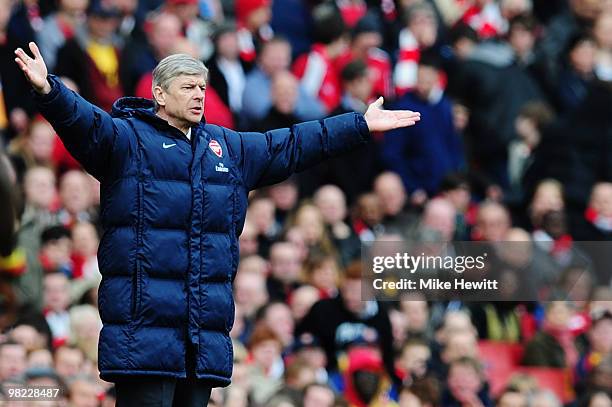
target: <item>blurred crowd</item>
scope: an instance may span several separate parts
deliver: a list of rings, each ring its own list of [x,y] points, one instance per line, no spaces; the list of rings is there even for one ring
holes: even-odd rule
[[[182,52],[203,60],[210,71],[205,103],[205,121],[241,131],[263,131],[351,111],[364,112],[369,103],[383,95],[386,108],[421,111],[421,120],[416,126],[375,135],[365,148],[316,166],[275,186],[253,192],[240,242],[241,263],[235,279],[234,372],[231,387],[214,390],[209,405],[239,407],[423,406],[612,407],[612,252],[606,242],[612,240],[612,0],[247,0],[0,0],[0,382],[5,386],[59,386],[60,401],[37,402],[32,405],[114,406],[114,388],[97,377],[97,344],[101,323],[97,308],[98,269],[97,246],[104,233],[99,224],[100,186],[68,153],[50,125],[35,111],[29,87],[14,61],[13,50],[36,40],[51,73],[91,102],[110,112],[116,99],[123,96],[151,97],[152,70],[163,57]],[[395,302],[361,301],[361,248],[377,241],[429,241],[523,242],[529,245],[528,255],[508,258],[506,267],[527,267],[552,277],[549,301],[431,301],[421,295],[408,295]]]

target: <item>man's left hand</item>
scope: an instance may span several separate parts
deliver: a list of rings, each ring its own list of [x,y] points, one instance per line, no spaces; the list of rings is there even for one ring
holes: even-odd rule
[[[370,104],[364,116],[369,129],[371,132],[382,131],[386,131],[398,128],[411,126],[420,120],[420,113],[407,110],[387,110],[381,109],[384,99],[380,96],[376,101]]]

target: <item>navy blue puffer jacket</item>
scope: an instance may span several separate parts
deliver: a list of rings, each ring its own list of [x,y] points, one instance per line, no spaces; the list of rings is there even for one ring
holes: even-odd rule
[[[232,370],[233,352],[229,332],[233,325],[234,309],[232,286],[238,263],[238,238],[244,225],[248,191],[277,182],[326,158],[351,149],[367,140],[369,136],[367,125],[362,115],[352,113],[263,133],[242,133],[202,123],[192,128],[191,143],[183,133],[155,115],[152,100],[125,97],[117,101],[110,116],[66,88],[55,76],[49,76],[53,91],[44,96],[35,96],[39,109],[56,130],[71,153],[91,174],[101,181],[101,219],[104,230],[98,253],[99,266],[103,277],[99,292],[99,307],[103,323],[99,346],[99,367],[102,379],[109,380],[126,375],[157,375],[186,378],[186,344],[191,342],[195,351],[195,372],[197,377],[207,379],[215,386],[229,385]]]

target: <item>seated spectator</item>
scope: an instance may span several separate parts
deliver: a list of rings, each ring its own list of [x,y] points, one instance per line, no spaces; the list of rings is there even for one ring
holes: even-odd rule
[[[206,64],[209,70],[208,74],[209,86],[214,88],[221,99],[224,105],[228,107],[237,119],[242,109],[242,99],[244,90],[247,67],[239,57],[239,48],[238,35],[234,26],[229,24],[225,24],[218,28],[214,34],[214,40],[215,50],[209,61]]]
[[[422,293],[409,293],[402,296],[400,302],[400,310],[405,316],[407,323],[407,337],[419,337],[430,341],[432,335],[429,318],[430,317],[429,306]]]
[[[76,223],[82,221],[93,221],[94,219],[92,207],[94,198],[89,178],[83,171],[73,170],[64,174],[60,180],[59,194],[61,206],[56,215],[59,222],[65,226],[70,228]]]
[[[406,190],[401,178],[398,174],[389,171],[381,174],[375,179],[373,190],[381,205],[383,213],[383,218],[381,224],[384,229],[380,230],[388,233],[395,232],[405,233],[408,226],[414,221],[414,217],[408,212],[408,206]]]
[[[284,368],[281,357],[282,343],[276,334],[266,325],[262,324],[257,326],[253,332],[249,341],[248,347],[250,356],[249,373],[251,388],[251,396],[253,401],[259,404],[263,403],[270,397],[279,390],[282,384],[281,380]]]
[[[102,325],[97,308],[91,305],[79,305],[71,307],[69,316],[70,330],[71,335],[70,339],[70,343],[83,351],[87,359],[96,365],[98,358],[98,344],[100,332]]]
[[[454,206],[456,213],[454,240],[462,241],[469,240],[471,233],[471,229],[475,222],[475,218],[477,207],[476,203],[472,202],[472,188],[466,176],[460,173],[451,173],[445,176],[440,185],[440,195],[448,200]]]
[[[314,30],[315,43],[308,54],[298,57],[293,66],[293,71],[300,80],[307,93],[312,97],[316,97],[324,106],[327,113],[332,112],[339,104],[341,97],[341,87],[339,74],[335,65],[335,61],[344,51],[346,44],[344,23],[338,10],[332,4],[322,4],[313,10]]]
[[[282,228],[285,224],[289,216],[296,208],[298,203],[299,191],[295,177],[290,177],[290,178],[278,184],[269,187],[268,192],[269,198],[273,201],[275,208],[275,220],[278,228]]]
[[[552,179],[544,179],[537,185],[528,210],[531,224],[536,232],[533,237],[537,237],[537,232],[542,226],[542,221],[545,214],[551,211],[562,211],[565,207],[563,187],[559,181]]]
[[[41,235],[40,240],[41,245],[39,258],[42,268],[45,273],[62,273],[69,279],[73,279],[74,265],[70,256],[72,248],[72,243],[69,229],[62,226],[52,226],[44,230]]]
[[[294,337],[294,328],[295,324],[289,306],[284,302],[272,302],[266,304],[258,310],[259,317],[258,322],[264,324],[274,332],[282,344],[283,350],[288,350],[293,343]]]
[[[305,332],[296,338],[292,351],[295,359],[300,360],[312,369],[313,369],[315,376],[313,382],[322,383],[327,383],[329,378],[326,368],[327,362],[325,351],[321,346],[319,339],[311,333]]]
[[[532,158],[532,154],[535,149],[540,143],[542,135],[542,129],[551,123],[554,118],[554,114],[546,104],[539,102],[525,104],[515,122],[515,128],[519,139],[510,143],[508,155],[508,170],[510,186],[515,193],[519,193],[521,189],[522,178],[526,168]]]
[[[591,325],[586,334],[588,341],[588,346],[582,353],[576,367],[576,381],[580,384],[584,386],[584,382],[592,370],[606,357],[612,353],[612,312],[605,310],[606,311],[595,312],[591,317]]]
[[[276,224],[274,217],[275,209],[273,201],[271,199],[263,197],[255,197],[250,203],[247,211],[246,222],[254,225],[256,232],[258,243],[258,254],[264,257],[268,257],[268,253],[270,249],[271,244],[279,237],[280,231],[279,225]]]
[[[528,407],[528,399],[526,395],[519,391],[515,389],[511,388],[506,388],[497,399],[496,407]]]
[[[573,311],[571,304],[565,301],[553,301],[546,303],[546,308],[544,320],[542,328],[526,346],[523,358],[523,364],[529,366],[536,366],[562,368],[565,367],[572,369],[575,367],[578,361],[579,354],[574,342],[574,338],[570,330],[569,321]]]
[[[240,308],[241,316],[246,324],[245,331],[250,331],[252,325],[255,321],[255,312],[268,302],[268,292],[266,288],[266,279],[264,275],[256,272],[245,270],[239,270],[234,281],[234,296],[236,303],[236,307]]]
[[[243,259],[250,256],[257,255],[258,251],[257,231],[253,223],[249,222],[245,222],[242,231],[239,238],[240,254],[241,259]]]
[[[612,37],[611,33],[612,27],[612,12],[606,11],[601,13],[594,22],[593,31],[593,36],[598,47],[595,59],[595,73],[598,78],[604,81],[608,81],[612,80]]]
[[[85,360],[85,356],[82,350],[76,347],[68,345],[60,345],[54,352],[54,368],[59,376],[68,381],[76,377],[81,373]]]
[[[428,369],[429,360],[431,357],[431,351],[429,348],[429,344],[421,339],[416,338],[412,339],[408,339],[402,348],[399,360],[399,366],[401,369],[404,376],[403,382],[408,384],[412,383],[416,380],[420,380],[426,376]]]
[[[337,255],[337,249],[334,245],[332,240],[325,226],[324,218],[318,207],[311,203],[306,202],[297,209],[295,216],[291,225],[297,226],[303,233],[305,243],[310,252],[318,251],[324,254],[333,255]]]
[[[101,391],[94,378],[86,375],[79,375],[68,382],[69,394],[68,401],[70,406],[79,407],[95,407],[99,405],[99,395]]]
[[[448,242],[452,242],[455,232],[455,226],[456,212],[454,207],[449,200],[440,197],[428,201],[425,205],[422,217],[418,225],[415,238],[426,241],[432,241],[432,237],[435,241]]]
[[[45,333],[41,332],[35,327],[33,325],[25,324],[19,324],[10,331],[8,335],[10,339],[23,345],[28,353],[40,349],[46,348],[49,339]]]
[[[364,62],[367,68],[367,77],[371,86],[371,92],[367,98],[375,99],[380,96],[387,98],[392,98],[393,94],[393,88],[391,80],[391,64],[390,59],[386,52],[380,49],[383,41],[382,32],[382,28],[377,17],[372,14],[368,14],[359,20],[355,26],[351,29],[351,36],[350,45],[346,53],[339,58],[338,64],[341,71],[346,65],[352,61],[357,60]]]
[[[257,60],[257,65],[247,74],[243,97],[243,108],[242,112],[251,123],[261,120],[272,106],[271,91],[271,81],[273,77],[289,68],[291,60],[291,46],[287,40],[281,37],[275,37],[263,44]],[[316,96],[309,95],[300,83],[295,108],[295,114],[301,121],[319,119],[324,116],[324,111]]]
[[[588,206],[584,214],[585,223],[584,224],[584,230],[580,232],[580,238],[587,240],[610,240],[612,237],[612,183],[606,182],[599,182],[593,186]]]
[[[485,407],[492,407],[493,403],[488,393],[488,387],[484,378],[483,370],[479,361],[470,357],[461,357],[450,364],[448,377],[446,381],[446,387],[442,394],[440,406],[445,407],[458,407],[466,405],[481,405]]]
[[[88,291],[93,289],[97,292],[97,288],[101,281],[101,275],[98,266],[97,253],[99,242],[98,233],[93,224],[86,222],[80,222],[75,225],[72,230],[73,249],[71,256],[74,266],[71,298],[76,302],[80,300]]]
[[[394,370],[392,336],[391,327],[388,314],[381,304],[375,301],[361,301],[361,267],[359,263],[355,263],[348,267],[340,285],[339,294],[333,298],[321,300],[315,304],[297,327],[295,334],[299,335],[304,332],[313,333],[319,339],[327,357],[327,368],[329,372],[337,372],[338,366],[337,353],[346,350],[349,345],[366,341],[376,343],[381,352],[385,368],[389,376],[395,382],[399,382]]]
[[[145,23],[145,33],[144,38],[136,38],[126,43],[122,53],[122,62],[120,69],[121,81],[126,94],[141,97],[152,98],[152,77],[151,73],[159,61],[172,54],[177,42],[182,36],[180,19],[174,13],[164,12],[150,14]]]
[[[64,273],[54,272],[44,276],[44,315],[52,334],[52,343],[54,348],[67,343],[70,335],[70,315],[68,311],[70,304],[70,284],[68,278]]]
[[[268,294],[271,300],[276,300],[286,302],[291,293],[302,284],[300,280],[300,274],[302,265],[296,255],[297,251],[293,244],[288,242],[279,241],[273,244],[270,250],[270,273],[266,282]]]
[[[370,142],[347,154],[321,163],[309,170],[299,174],[300,186],[300,192],[305,196],[311,195],[321,186],[325,184],[333,184],[338,186],[344,193],[349,204],[353,203],[358,194],[366,192],[370,187],[375,175],[380,171],[379,144],[375,137],[375,142]],[[368,105],[372,86],[368,77],[367,67],[363,61],[357,60],[345,65],[341,72],[342,86],[342,98],[339,106],[330,114],[337,115],[354,111],[364,113]]]
[[[58,51],[65,43],[73,38],[78,30],[82,27],[83,18],[88,5],[89,1],[85,0],[74,1],[68,0],[63,0],[58,2],[58,9],[43,19],[42,26],[37,34],[37,43],[49,70],[53,72],[58,60]]]
[[[334,185],[325,185],[318,189],[314,196],[314,202],[321,212],[328,228],[334,245],[338,250],[341,263],[344,267],[360,257],[360,242],[358,237],[349,225],[344,221],[347,217],[346,199],[342,189]]]
[[[280,71],[271,79],[270,96],[272,104],[267,113],[254,125],[255,129],[263,132],[279,128],[284,128],[292,126],[300,121],[296,114],[299,88],[299,84],[295,76],[288,71]]]
[[[317,254],[317,252],[309,256],[304,266],[304,278],[306,283],[316,288],[317,288],[320,298],[333,298],[337,293],[340,276],[340,271],[337,261],[334,256]]]
[[[563,405],[557,396],[552,391],[544,390],[538,390],[532,395],[531,400],[530,407],[561,407]]]
[[[422,379],[418,379],[408,385],[402,386],[399,396],[399,407],[433,407],[439,405],[439,396],[440,398],[439,384],[436,380],[430,377],[427,377]]]
[[[33,368],[53,368],[53,357],[51,353],[48,349],[38,349],[30,352],[29,351],[27,363],[28,369]]]
[[[414,93],[405,94],[393,108],[418,111],[422,113],[423,118],[417,127],[409,129],[398,129],[386,133],[383,148],[383,157],[387,168],[398,173],[402,178],[403,183],[410,194],[422,190],[429,196],[434,196],[438,191],[440,183],[446,174],[460,170],[464,164],[464,154],[462,142],[455,130],[451,103],[443,94],[438,85],[440,74],[440,68],[436,58],[423,55],[419,61],[418,70],[418,76]]]
[[[267,0],[237,0],[235,3],[235,13],[238,26],[238,32],[240,51],[240,58],[243,62],[252,64],[256,61],[258,51],[264,43],[270,40],[273,36],[273,31],[269,24],[271,17],[271,1]]]
[[[209,59],[214,49],[211,39],[212,30],[211,23],[200,18],[200,3],[195,0],[164,0],[163,11],[177,16],[181,21],[181,30],[189,41],[196,45],[196,58],[200,60],[205,60]]]
[[[41,118],[37,118],[32,120],[26,132],[13,139],[8,147],[8,152],[12,163],[15,167],[19,181],[23,180],[24,174],[27,169],[37,166],[53,167],[53,152],[55,140],[57,137],[53,128],[47,121]]]
[[[557,94],[559,110],[563,112],[570,112],[580,106],[587,96],[589,86],[595,78],[595,68],[596,44],[591,36],[583,34],[577,34],[568,42],[564,58],[562,68],[557,85]]]
[[[0,383],[4,382],[10,379],[15,379],[21,376],[26,371],[26,350],[24,346],[14,341],[7,341],[0,344]]]
[[[362,243],[372,242],[375,238],[376,234],[379,233],[382,228],[381,223],[383,219],[383,215],[382,206],[377,195],[373,193],[368,193],[358,196],[352,226],[359,237]]]
[[[429,3],[420,2],[416,2],[405,11],[404,26],[399,33],[398,42],[398,52],[397,61],[393,73],[393,82],[395,87],[395,91],[398,97],[415,88],[417,83],[417,68],[419,64],[421,56],[421,52],[430,48],[437,42],[438,26],[434,10]]]
[[[119,78],[119,58],[120,46],[115,34],[119,21],[119,11],[112,6],[102,2],[92,1],[87,10],[87,18],[84,30],[77,30],[74,37],[66,42],[58,52],[55,73],[72,79],[78,87],[80,95],[109,113],[115,100],[123,96],[123,91]]]
[[[303,394],[302,403],[302,407],[330,407],[335,406],[336,397],[333,391],[329,386],[322,384],[315,383],[317,384],[311,384],[304,389]]]
[[[476,224],[473,230],[472,236],[472,240],[476,240],[492,242],[502,241],[505,237],[512,226],[509,212],[503,205],[493,202],[485,202],[479,206],[476,220]]]
[[[321,299],[320,294],[318,289],[310,285],[304,285],[294,290],[290,298],[289,302],[294,320],[298,323],[306,316],[312,306]]]
[[[348,350],[346,357],[346,367],[343,373],[343,384],[344,394],[348,402],[352,405],[360,407],[364,407],[384,404],[389,398],[389,393],[391,390],[391,382],[386,372],[378,349],[368,347],[358,346]]]

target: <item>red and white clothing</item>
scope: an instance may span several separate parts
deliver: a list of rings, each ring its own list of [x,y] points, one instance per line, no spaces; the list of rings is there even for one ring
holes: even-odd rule
[[[400,96],[414,88],[417,81],[417,73],[421,50],[415,37],[409,29],[405,28],[399,32],[399,52],[398,59],[393,74],[393,81],[397,95]]]
[[[497,37],[503,34],[507,31],[507,23],[501,14],[501,10],[496,2],[490,2],[483,7],[475,5],[468,8],[463,15],[460,20],[468,25],[478,33],[479,37],[484,39]]]
[[[377,98],[378,96],[382,96],[386,98],[391,98],[393,95],[393,87],[391,79],[391,64],[390,59],[386,52],[378,48],[370,48],[364,62],[365,62],[368,68],[368,75],[373,87],[372,90],[372,98]],[[337,64],[337,71],[341,72],[344,67],[353,60],[355,59],[352,53],[350,51],[339,57]]]
[[[310,95],[319,99],[328,113],[334,110],[340,102],[342,93],[340,80],[338,71],[334,61],[329,57],[323,44],[314,44],[310,52],[299,57],[295,62],[293,66],[293,71],[296,76],[301,79],[301,84],[304,90]]]

